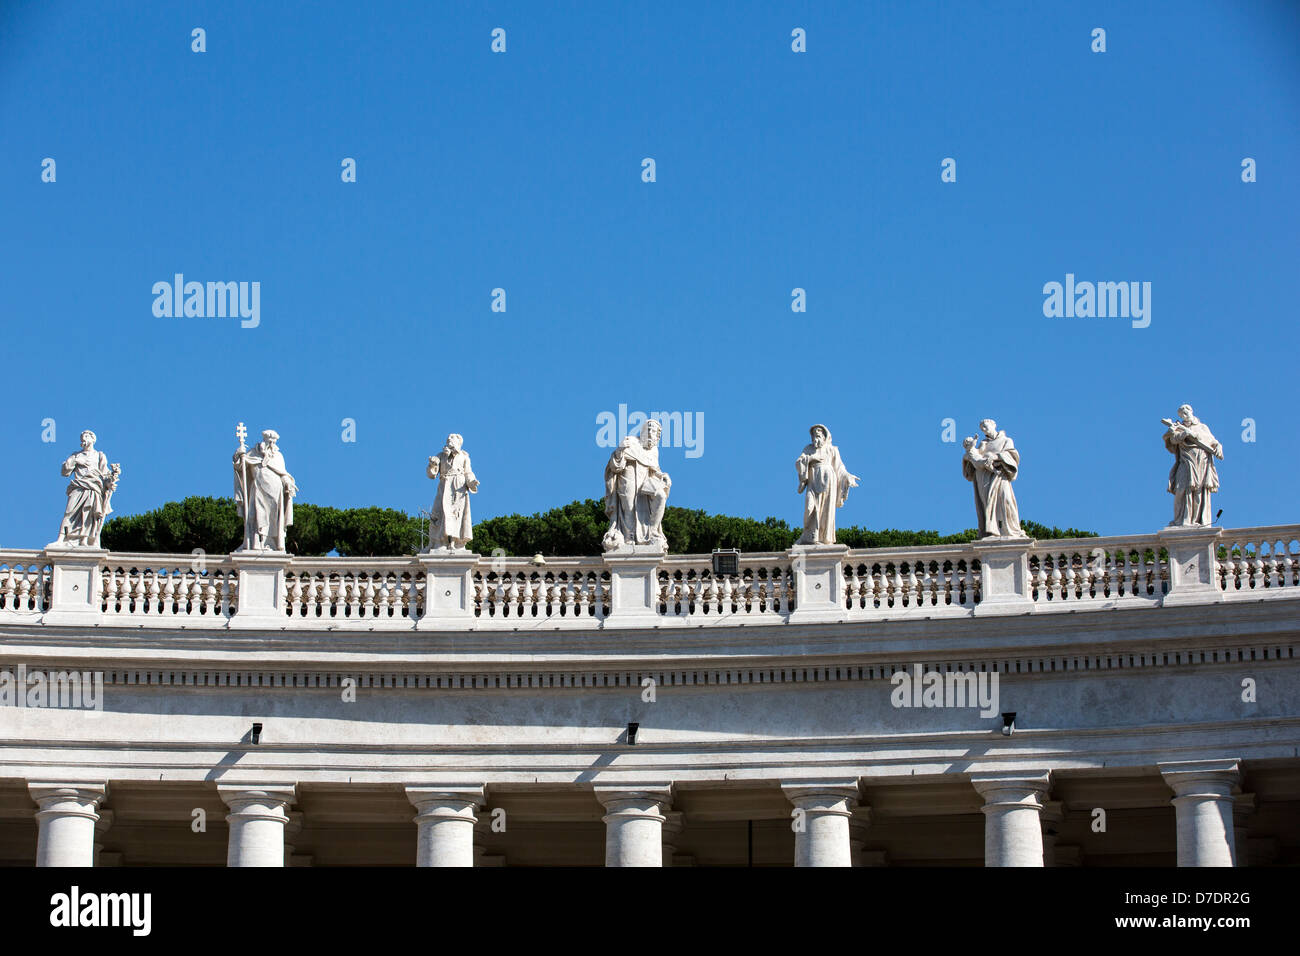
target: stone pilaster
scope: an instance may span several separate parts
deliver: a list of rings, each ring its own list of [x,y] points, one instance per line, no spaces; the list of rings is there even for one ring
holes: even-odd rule
[[[839,779],[829,781],[784,783],[781,789],[795,808],[792,825],[795,831],[795,867],[848,867],[853,865],[849,823],[860,794],[857,779]]]
[[[652,784],[648,785],[596,785],[595,795],[608,812],[602,818],[606,826],[606,867],[657,867],[663,865],[663,825],[666,819],[665,812],[671,804],[671,784]]]
[[[1257,803],[1255,794],[1238,793],[1234,795],[1233,812],[1233,829],[1234,867],[1245,867],[1251,865],[1249,850],[1249,821],[1256,811]]]
[[[1060,865],[1057,859],[1057,848],[1060,828],[1063,824],[1064,816],[1064,809],[1061,802],[1052,800],[1044,802],[1040,815],[1042,830],[1043,852],[1043,866],[1048,867],[1055,867]]]
[[[971,775],[972,784],[985,800],[982,809],[985,815],[985,866],[990,867],[1043,867],[1044,853],[1041,813],[1050,787],[1050,774],[1046,771],[1015,772],[978,772]]]
[[[107,796],[107,784],[43,782],[28,782],[29,795],[39,808],[35,815],[38,825],[38,836],[36,866],[41,867],[90,867],[94,865],[96,837],[95,826],[100,817],[96,810]]]
[[[850,840],[850,850],[852,866],[857,867],[876,865],[882,865],[867,862],[878,854],[883,855],[883,851],[876,851],[870,854],[864,849],[871,820],[871,811],[869,806],[859,805],[853,811],[849,820]]]
[[[474,836],[477,819],[476,810],[486,803],[486,789],[483,785],[473,786],[456,785],[452,786],[423,785],[406,787],[406,795],[418,811],[414,821],[418,826],[416,863],[417,867],[473,867],[475,862]]]
[[[283,867],[285,863],[285,829],[290,819],[287,809],[295,800],[296,788],[291,784],[248,785],[218,784],[218,793],[231,811],[226,817],[229,828],[227,867]]]
[[[1240,780],[1238,761],[1231,760],[1197,761],[1157,765],[1163,777],[1175,794],[1171,802],[1176,809],[1177,865],[1181,867],[1230,867],[1234,865],[1233,792]]]
[[[111,828],[115,820],[115,815],[113,810],[101,807],[98,811],[98,818],[94,825],[95,832],[94,855],[94,867],[113,865],[113,857],[120,857],[120,854],[103,854],[104,834]]]
[[[663,866],[668,867],[677,865],[675,861],[677,850],[677,841],[684,827],[684,814],[680,811],[665,811],[665,821],[662,826]]]

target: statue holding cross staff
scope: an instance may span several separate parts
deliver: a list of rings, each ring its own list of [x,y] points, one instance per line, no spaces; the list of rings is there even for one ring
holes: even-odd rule
[[[245,523],[245,539],[238,551],[285,551],[286,528],[293,523],[292,500],[298,490],[293,477],[287,472],[283,456],[277,447],[278,433],[269,429],[262,432],[263,440],[250,451],[246,446],[247,430],[241,421],[235,432],[240,446],[232,458],[235,474],[236,506]]]

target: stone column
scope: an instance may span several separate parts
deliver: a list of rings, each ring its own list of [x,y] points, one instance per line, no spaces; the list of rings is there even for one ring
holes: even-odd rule
[[[850,835],[850,821],[859,796],[857,779],[841,779],[831,781],[782,784],[782,790],[795,808],[792,825],[796,834],[795,867],[848,867],[853,865]]]
[[[271,785],[218,785],[218,793],[231,811],[226,817],[229,828],[227,867],[283,867],[285,863],[285,828],[290,819],[286,809],[295,800],[296,790],[293,784],[275,784]]]
[[[1158,769],[1175,794],[1171,802],[1176,809],[1177,865],[1181,867],[1230,867],[1234,865],[1233,792],[1240,780],[1237,760],[1220,760],[1159,764]]]
[[[30,782],[28,786],[30,796],[40,809],[34,814],[39,826],[36,865],[40,867],[93,867],[95,852],[95,825],[99,818],[97,808],[107,796],[107,784]]]
[[[671,784],[652,784],[631,786],[596,786],[595,792],[598,799],[608,812],[602,818],[606,826],[606,867],[658,867],[663,865],[663,825],[666,819],[664,811],[671,805]]]
[[[450,786],[406,786],[406,795],[418,811],[414,821],[418,826],[416,866],[421,867],[473,867],[475,859],[474,834],[477,820],[476,809],[486,803],[486,789],[483,785],[474,786],[454,785]]]
[[[978,772],[971,775],[972,783],[985,800],[982,809],[985,815],[985,867],[1043,867],[1044,853],[1041,813],[1050,785],[1048,771],[1026,772]]]
[[[1249,818],[1256,812],[1256,794],[1235,794],[1233,807],[1234,867],[1245,867],[1250,865],[1248,846]]]

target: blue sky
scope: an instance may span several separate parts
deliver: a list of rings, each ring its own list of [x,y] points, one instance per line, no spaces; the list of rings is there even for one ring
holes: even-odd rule
[[[474,517],[542,510],[602,492],[597,415],[627,408],[703,415],[702,455],[663,449],[674,505],[799,521],[794,462],[813,422],[826,422],[860,485],[838,516],[841,525],[959,530],[974,525],[972,494],[941,421],[955,418],[958,442],[991,415],[1021,448],[1020,514],[1036,521],[1118,534],[1157,531],[1173,514],[1159,420],[1189,401],[1226,447],[1218,506],[1228,527],[1295,522],[1299,431],[1290,404],[1300,343],[1294,293],[1300,253],[1300,11],[1286,3],[276,3],[8,3],[0,5],[0,300],[5,372],[0,546],[38,548],[55,537],[64,502],[59,466],[88,426],[123,472],[114,510],[132,514],[190,494],[230,495],[235,422],[276,430],[303,502],[426,508],[434,496],[423,466],[451,430],[462,433],[481,482]],[[1151,282],[1151,322],[1044,317],[1042,286],[1070,273],[1082,280]],[[260,282],[260,326],[245,330],[237,319],[154,316],[152,286],[178,273],[191,280]],[[939,181],[944,157],[957,159],[957,183]],[[357,182],[340,182],[342,158],[357,160]],[[1242,158],[1256,159],[1258,182],[1241,182]],[[806,289],[807,313],[791,312],[793,288]],[[206,53],[191,52],[192,28],[206,30]],[[492,289],[506,289],[506,313],[491,312]],[[791,51],[793,28],[807,31],[807,53]],[[1093,28],[1106,29],[1106,53],[1091,52]],[[489,50],[495,27],[506,29],[506,53]],[[655,158],[656,182],[642,182],[642,158]],[[56,182],[41,182],[43,158],[56,160]],[[43,420],[55,420],[57,441],[42,442]],[[356,420],[355,442],[343,442],[343,418]]]

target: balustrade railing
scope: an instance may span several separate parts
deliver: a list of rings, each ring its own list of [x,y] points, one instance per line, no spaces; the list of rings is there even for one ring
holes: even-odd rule
[[[473,612],[477,622],[515,626],[547,620],[566,625],[594,624],[602,621],[610,612],[610,574],[599,558],[550,558],[541,566],[534,565],[531,558],[481,558],[471,573]]]
[[[951,610],[968,613],[980,599],[980,563],[972,546],[935,546],[912,548],[864,549],[850,551],[844,561],[844,604],[850,616],[888,616]]]
[[[1167,552],[1157,535],[1065,539],[1037,542],[1029,550],[1030,594],[1039,607],[1068,605],[1073,606],[1092,601],[1157,601],[1169,590],[1170,582]]]
[[[44,612],[49,607],[52,566],[40,550],[0,550],[0,613],[28,614]]]
[[[1216,577],[1226,599],[1273,596],[1300,588],[1300,526],[1227,529],[1218,539],[1216,553]]]
[[[1223,530],[1173,529],[1146,535],[1042,541],[989,541],[953,546],[743,554],[736,574],[714,574],[710,555],[548,558],[543,561],[459,553],[370,558],[300,557],[266,554],[211,556],[116,553],[72,549],[0,550],[0,622],[88,623],[191,627],[359,627],[433,630],[642,626],[664,623],[721,624],[965,616],[1300,598],[1300,525]],[[815,602],[799,609],[800,594]]]
[[[669,555],[664,558],[657,573],[658,609],[664,615],[704,620],[719,620],[736,616],[778,618],[792,609],[795,593],[793,561],[787,552],[744,554],[736,574],[714,574],[710,555]]]
[[[228,556],[209,556],[110,553],[100,569],[100,611],[106,618],[129,619],[180,618],[217,621],[228,619],[237,605],[237,580]]]
[[[321,622],[410,623],[422,616],[425,597],[424,571],[413,557],[387,558],[294,558],[285,572],[286,615],[291,622]]]

